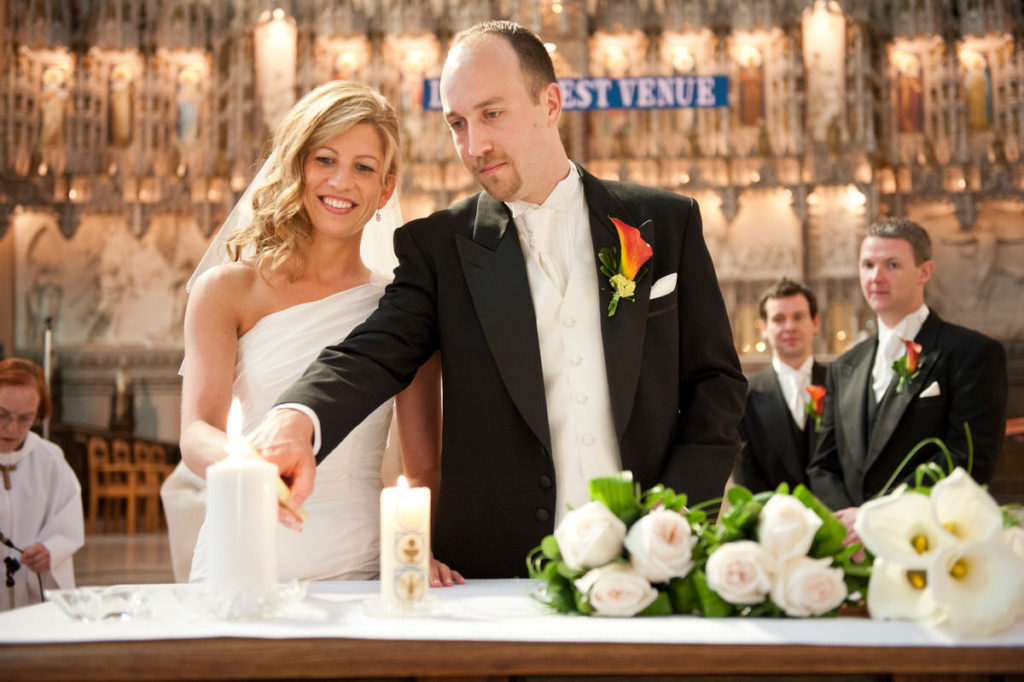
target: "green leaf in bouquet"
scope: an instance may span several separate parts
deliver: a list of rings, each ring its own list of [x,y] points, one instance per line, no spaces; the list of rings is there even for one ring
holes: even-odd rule
[[[737,485],[729,489],[726,494],[726,498],[731,507],[736,507],[741,506],[749,502],[753,499],[753,495],[751,491],[745,487]]]
[[[750,536],[755,528],[764,504],[757,496],[753,496],[741,504],[732,507],[722,515],[722,523],[725,528],[736,532],[737,537],[731,537],[727,540],[723,537],[723,542]]]
[[[826,506],[803,484],[798,484],[793,492],[793,496],[810,509],[823,521],[822,525],[815,534],[809,554],[813,558],[832,557],[843,550],[843,542],[847,532],[846,528],[830,509]]]
[[[669,583],[667,590],[673,612],[683,614],[699,613],[701,609],[701,604],[694,581],[694,574],[692,570],[685,578],[673,578]]]
[[[736,610],[734,606],[723,599],[707,585],[707,579],[703,570],[695,569],[692,573],[694,577],[694,583],[701,606],[701,611],[705,617],[727,617],[733,615]]]
[[[574,599],[575,610],[584,615],[591,615],[596,611],[590,603],[587,595],[572,587]]]
[[[529,578],[535,580],[547,580],[550,576],[556,572],[556,568],[551,560],[544,555],[542,548],[538,546],[532,550],[527,556],[526,561]]]
[[[641,616],[667,616],[672,614],[673,610],[669,595],[663,591],[659,591],[656,599],[648,606],[636,615]]]
[[[641,506],[644,511],[649,511],[657,507],[661,507],[679,512],[686,507],[687,497],[685,494],[677,494],[673,489],[668,488],[661,484],[659,484],[644,492],[641,498]]]
[[[706,522],[708,515],[704,510],[698,509],[690,509],[684,514],[692,528],[697,526]]]
[[[570,613],[578,610],[576,599],[578,592],[571,583],[563,578],[557,578],[549,582],[546,589],[547,599],[545,603],[552,608],[561,613]]]
[[[643,510],[638,500],[639,496],[638,487],[633,480],[632,473],[627,470],[611,476],[591,479],[589,483],[589,492],[591,500],[602,502],[616,516],[628,526],[642,514]]]
[[[761,603],[745,607],[741,610],[741,615],[747,617],[771,617],[776,618],[786,616],[785,612],[777,605],[770,600],[766,600]]]
[[[1017,503],[1012,503],[1001,506],[1003,525],[1004,528],[1020,527],[1024,518],[1024,514],[1020,513],[1024,510],[1024,505]]]
[[[539,548],[547,559],[556,560],[560,560],[561,556],[560,549],[554,535],[549,535],[543,539]]]

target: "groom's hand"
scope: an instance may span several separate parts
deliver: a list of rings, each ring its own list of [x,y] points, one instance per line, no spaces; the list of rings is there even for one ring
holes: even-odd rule
[[[290,507],[299,508],[312,492],[316,468],[316,461],[312,449],[313,425],[309,417],[297,410],[283,408],[270,410],[251,437],[251,443],[267,460],[277,466],[281,476],[291,489]],[[301,520],[283,509],[279,512],[281,522],[296,530],[301,530]]]

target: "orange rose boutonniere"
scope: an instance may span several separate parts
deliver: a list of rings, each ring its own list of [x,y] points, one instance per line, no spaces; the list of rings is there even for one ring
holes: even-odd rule
[[[824,398],[826,394],[826,390],[824,386],[818,385],[811,385],[805,388],[810,397],[810,399],[804,403],[806,414],[814,419],[815,427],[815,432],[819,432],[824,408]]]
[[[896,393],[901,393],[904,389],[918,374],[918,364],[920,355],[923,349],[921,345],[910,340],[904,341],[906,348],[904,356],[900,358],[893,363],[893,369],[899,379],[896,389]]]
[[[610,218],[618,233],[622,254],[617,258],[617,250],[613,248],[600,249],[598,256],[601,264],[600,271],[609,278],[609,282],[612,287],[612,295],[608,308],[608,317],[615,315],[619,300],[623,298],[633,301],[636,284],[647,273],[647,268],[642,266],[651,258],[653,252],[651,246],[643,240],[639,230],[615,218]]]

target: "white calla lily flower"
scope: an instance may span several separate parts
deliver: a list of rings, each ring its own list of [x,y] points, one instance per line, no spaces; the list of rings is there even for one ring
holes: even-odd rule
[[[951,475],[936,483],[931,492],[931,501],[935,516],[940,525],[963,542],[972,542],[988,540],[996,536],[1002,529],[1002,513],[997,503],[985,489],[970,477],[964,469],[958,467]]]
[[[901,565],[878,558],[873,565],[867,593],[866,603],[872,618],[886,620],[911,620],[937,622],[943,613],[927,588],[927,575],[925,570],[910,570]]]
[[[888,495],[868,502],[860,507],[854,527],[865,547],[877,557],[909,569],[923,570],[927,568],[936,552],[942,547],[956,543],[959,539],[940,525],[936,517],[933,501],[926,495],[914,492]]]
[[[1024,588],[1024,562],[1007,546],[997,540],[966,542],[946,547],[937,552],[927,574],[928,588],[935,600],[946,612],[948,626],[960,636],[982,637],[992,635],[1008,628],[1020,614]]]

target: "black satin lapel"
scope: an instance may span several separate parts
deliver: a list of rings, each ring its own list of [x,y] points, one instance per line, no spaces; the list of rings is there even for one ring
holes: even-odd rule
[[[617,436],[622,437],[630,418],[641,365],[650,293],[653,276],[650,270],[639,280],[632,300],[620,300],[615,315],[609,318],[607,311],[612,291],[607,277],[600,272],[600,262],[597,255],[602,248],[614,248],[621,251],[617,232],[609,217],[614,217],[637,227],[652,249],[656,248],[653,223],[649,220],[641,224],[631,223],[632,218],[624,215],[624,210],[618,202],[614,201],[600,183],[584,172],[584,188],[589,207],[591,232],[594,249],[594,266],[598,284],[602,333],[612,409]]]
[[[865,353],[857,364],[851,363],[840,367],[845,379],[837,397],[838,412],[836,419],[840,419],[853,427],[845,429],[848,451],[852,453],[867,453],[867,442],[866,433],[867,423],[865,409],[866,391],[870,390],[869,379],[873,361],[873,353]]]
[[[481,225],[479,209],[475,235],[483,239],[473,240],[457,235],[456,241],[465,279],[489,347],[506,387],[524,419],[549,451],[551,446],[535,313],[520,245],[515,230],[510,227],[500,230],[493,224],[492,215]],[[509,219],[505,213],[502,217],[507,227]],[[495,248],[489,246],[493,241]]]
[[[886,446],[910,405],[930,382],[930,377],[940,354],[940,350],[934,349],[931,353],[923,352],[919,358],[918,375],[899,393],[895,392],[899,377],[894,377],[880,405],[865,462],[865,471],[872,465]],[[908,453],[900,453],[901,457]]]

